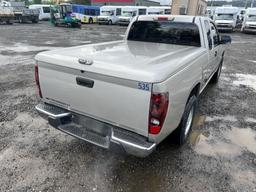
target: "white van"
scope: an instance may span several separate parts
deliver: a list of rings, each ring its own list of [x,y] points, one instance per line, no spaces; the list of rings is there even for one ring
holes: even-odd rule
[[[237,20],[239,17],[239,15],[240,9],[236,7],[217,7],[215,10],[214,21],[218,29],[219,30],[224,31],[233,31],[237,24]]]
[[[119,25],[129,25],[130,21],[134,18],[133,17],[140,15],[147,15],[147,7],[143,6],[124,6],[122,9],[122,13],[120,17],[119,15]]]
[[[241,30],[243,32],[256,32],[256,8],[248,8],[246,11],[245,16],[244,14],[244,19]]]
[[[117,24],[119,20],[119,16],[121,15],[122,11],[122,6],[102,6],[100,9],[100,14],[97,18],[98,24],[107,24],[111,25],[113,24]]]
[[[171,7],[169,6],[150,6],[152,7],[148,7],[147,12],[148,15],[170,15],[171,13]]]
[[[50,18],[50,5],[36,4],[32,5],[31,6],[30,4],[29,9],[38,9],[40,11],[39,16],[39,20],[49,20]]]

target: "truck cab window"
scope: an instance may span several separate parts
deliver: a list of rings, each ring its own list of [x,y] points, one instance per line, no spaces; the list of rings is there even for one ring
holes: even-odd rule
[[[213,43],[211,29],[209,22],[205,20],[205,23],[204,21],[207,35],[208,45],[209,45],[209,49],[212,49],[213,47]]]
[[[213,40],[214,46],[215,47],[219,45],[219,37],[218,32],[214,24],[212,23],[210,23],[211,28],[211,32]]]
[[[146,15],[146,9],[139,9],[139,15]]]
[[[132,25],[128,35],[128,40],[137,41],[157,43],[174,44],[178,45],[191,46],[200,47],[201,45],[199,30],[198,26],[196,24],[190,23],[181,22],[159,21],[136,21]]]

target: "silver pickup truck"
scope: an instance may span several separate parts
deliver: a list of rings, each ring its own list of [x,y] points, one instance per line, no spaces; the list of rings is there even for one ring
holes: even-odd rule
[[[178,144],[183,144],[188,136],[191,129],[197,105],[198,96],[204,89],[209,82],[216,83],[220,77],[224,54],[223,44],[230,43],[232,39],[228,36],[220,36],[213,22],[205,17],[183,16],[150,15],[148,16],[139,16],[133,19],[127,30],[124,40],[118,41],[73,47],[39,53],[36,57],[35,76],[39,96],[42,98],[42,102],[36,106],[37,111],[54,127],[70,135],[107,149],[118,147],[128,153],[137,156],[144,157],[152,153],[158,144],[174,131],[176,132]]]

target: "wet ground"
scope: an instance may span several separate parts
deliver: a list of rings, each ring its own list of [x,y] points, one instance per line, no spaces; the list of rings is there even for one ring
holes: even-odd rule
[[[0,177],[0,191],[123,191],[209,191],[227,191],[256,192],[256,186],[256,35],[232,33],[233,44],[227,48],[223,71],[218,85],[207,87],[200,99],[198,114],[188,143],[180,148],[174,145],[170,138],[163,142],[152,155],[144,159],[138,158],[104,150],[73,138],[50,127],[35,112],[34,107],[38,101],[35,95],[34,70],[33,56],[40,51],[75,45],[122,39],[126,27],[113,26],[85,25],[82,30],[78,29],[55,28],[46,22],[40,24],[16,24],[12,26],[0,25]]]

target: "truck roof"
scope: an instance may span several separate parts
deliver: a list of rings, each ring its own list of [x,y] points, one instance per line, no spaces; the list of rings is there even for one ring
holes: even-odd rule
[[[215,9],[215,13],[217,14],[219,13],[226,14],[235,14],[239,13],[240,9],[237,7],[218,7]]]
[[[137,20],[142,21],[154,21],[159,19],[159,18],[163,19],[164,18],[168,18],[166,19],[180,22],[185,22],[192,23],[194,22],[196,18],[200,18],[202,16],[195,16],[179,15],[140,15]]]
[[[248,8],[246,12],[246,14],[251,15],[256,15],[256,8]]]

